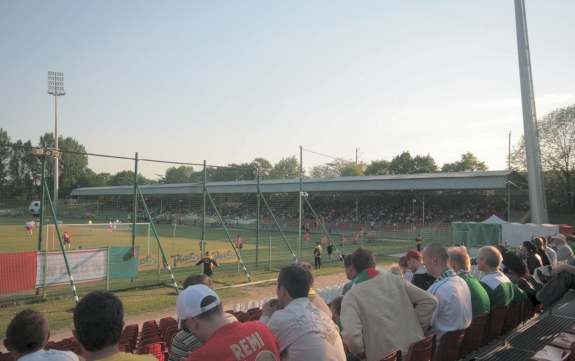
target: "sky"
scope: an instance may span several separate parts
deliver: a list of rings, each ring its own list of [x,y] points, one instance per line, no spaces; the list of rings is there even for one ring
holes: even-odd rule
[[[337,157],[354,159],[356,147],[362,162],[390,158],[406,150],[414,154],[431,154],[439,164],[457,160],[463,152],[473,152],[493,170],[505,168],[509,130],[515,144],[523,133],[513,0],[381,0],[351,1],[335,0],[299,1],[139,1],[0,0],[0,127],[7,130],[12,139],[31,139],[35,144],[44,132],[53,130],[54,99],[46,93],[48,71],[64,71],[66,96],[59,98],[60,134],[76,138],[89,152],[132,156],[137,150],[140,157],[199,163],[223,164],[245,162],[261,156],[273,162],[299,153],[299,146]],[[526,0],[527,17],[538,118],[559,107],[575,104],[574,30],[575,0]],[[130,162],[89,157],[89,166],[98,171],[114,172],[131,167]],[[152,178],[164,172],[166,165],[141,164],[143,174]],[[306,169],[330,160],[305,151],[303,164]]]

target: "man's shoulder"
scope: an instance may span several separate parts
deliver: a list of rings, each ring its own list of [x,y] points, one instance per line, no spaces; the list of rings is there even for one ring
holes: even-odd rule
[[[101,360],[104,361],[155,361],[156,359],[153,355],[145,354],[135,354],[120,352],[118,352],[112,356]]]
[[[26,355],[22,356],[19,360],[26,361],[48,360],[63,361],[77,361],[79,360],[78,356],[74,353],[70,351],[46,350],[39,350],[39,351]]]

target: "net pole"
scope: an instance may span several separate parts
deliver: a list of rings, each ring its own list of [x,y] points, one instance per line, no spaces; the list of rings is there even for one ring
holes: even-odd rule
[[[42,186],[41,190],[40,213],[39,227],[38,236],[38,252],[42,252],[43,225],[44,223],[44,211],[45,193],[45,189],[44,185],[45,181],[46,165],[46,157],[44,154],[42,158],[41,182]],[[47,261],[47,257],[46,250],[45,248],[43,255],[43,266],[42,287],[41,298],[44,299],[46,298],[46,279]],[[47,240],[43,247],[47,248]],[[48,234],[48,230],[46,230],[46,234]]]
[[[274,224],[278,230],[282,239],[290,252],[291,253],[295,263],[298,261],[298,258],[292,249],[283,232],[280,225],[270,207],[265,197],[261,196],[261,199],[268,212],[272,218]]]
[[[255,256],[256,268],[258,267],[259,255],[259,251],[260,229],[260,199],[261,195],[260,182],[260,175],[259,168],[256,168],[257,191],[256,206],[256,254]]]
[[[75,302],[78,303],[79,299],[74,279],[71,273],[67,255],[64,246],[60,232],[59,226],[58,225],[58,221],[56,217],[56,211],[52,202],[49,192],[45,191],[50,207],[51,214],[54,221],[54,227],[56,231],[64,260],[66,269],[69,279],[70,285],[72,289],[74,296]],[[46,189],[48,185],[44,184],[44,188]]]
[[[299,183],[298,206],[298,255],[300,259],[302,256],[302,221],[303,213],[302,215],[303,209],[302,199],[303,185],[303,149],[300,144],[300,153],[299,176]]]
[[[158,246],[160,255],[163,262],[165,268],[167,268],[170,274],[171,279],[173,287],[176,289],[176,293],[180,294],[179,293],[177,282],[170,266],[167,261],[167,259],[160,241],[159,235],[156,228],[154,222],[153,224],[152,218],[145,200],[140,188],[136,185],[137,192],[141,198],[143,206],[144,211],[146,215],[150,222],[150,225]]]
[[[202,192],[202,226],[200,246],[200,251],[202,259],[205,255],[205,246],[206,224],[206,196],[207,190],[206,185],[207,181],[207,177],[206,160],[203,160],[203,169]]]
[[[138,200],[137,191],[138,193],[138,184],[137,180],[138,172],[138,152],[136,152],[134,162],[134,169],[133,192],[133,201],[132,224],[132,237],[131,242],[132,252],[135,247],[136,233],[137,212]],[[148,257],[149,255],[149,246],[148,248]],[[152,222],[151,218],[149,222]]]
[[[213,208],[216,215],[225,232],[227,239],[235,253],[239,263],[242,267],[245,274],[249,281],[251,282],[251,275],[247,269],[245,264],[242,259],[241,254],[235,246],[230,233],[214,201],[209,192],[207,192],[207,197],[210,203]]]

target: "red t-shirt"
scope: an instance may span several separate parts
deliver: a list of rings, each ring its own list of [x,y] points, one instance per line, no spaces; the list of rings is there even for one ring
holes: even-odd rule
[[[277,340],[265,324],[257,321],[243,323],[235,322],[225,325],[215,332],[206,343],[198,349],[190,354],[187,361],[206,361],[210,360],[225,361],[279,361],[280,357],[279,348]]]

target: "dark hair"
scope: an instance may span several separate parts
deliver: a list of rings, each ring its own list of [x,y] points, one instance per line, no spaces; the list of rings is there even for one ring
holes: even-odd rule
[[[352,266],[352,259],[351,255],[345,255],[343,260],[344,264],[344,268],[345,266],[346,268]]]
[[[74,320],[75,334],[77,339],[84,349],[91,352],[99,351],[108,346],[117,344],[120,338],[124,324],[123,319],[123,306],[121,300],[112,293],[100,291],[94,291],[85,296],[76,306],[74,312]]]
[[[209,319],[213,316],[217,314],[221,314],[222,312],[222,306],[221,304],[195,317],[198,319],[203,319],[201,320]],[[205,307],[213,303],[218,301],[217,298],[211,295],[207,295],[209,296],[204,297],[201,302],[200,305],[201,307]]]
[[[543,265],[549,265],[551,264],[549,259],[545,251],[545,238],[543,237],[538,237],[533,240],[533,244],[535,245],[536,251],[536,252],[541,258]]]
[[[522,245],[528,252],[530,254],[537,254],[537,250],[536,246],[532,243],[528,241],[524,241]]]
[[[209,276],[208,276],[204,274],[198,274],[196,275],[191,275],[186,278],[183,283],[182,287],[185,289],[190,286],[198,284],[203,284],[207,286],[208,285],[210,280]]]
[[[527,266],[523,260],[518,255],[511,253],[507,253],[504,262],[505,268],[510,271],[522,277],[529,273]]]
[[[372,251],[361,247],[354,251],[351,256],[352,266],[354,267],[355,271],[359,273],[363,271],[368,268],[375,266],[375,262]]]
[[[310,277],[311,273],[303,267],[298,265],[294,265],[284,266],[280,271],[278,278],[278,287],[283,286],[287,291],[291,298],[296,298],[307,297],[309,293],[311,283],[310,282]]]
[[[314,281],[313,269],[310,263],[305,261],[299,261],[295,264],[303,268],[307,271],[309,279],[309,285],[311,289],[312,285],[313,287]]]
[[[6,330],[6,337],[5,341],[7,348],[11,351],[21,354],[25,354],[37,351],[43,347],[46,340],[47,342],[48,328],[47,321],[41,313],[30,309],[25,309],[17,314],[10,322]]]

